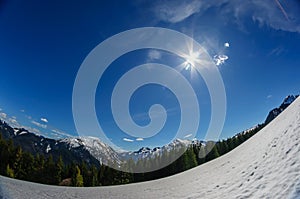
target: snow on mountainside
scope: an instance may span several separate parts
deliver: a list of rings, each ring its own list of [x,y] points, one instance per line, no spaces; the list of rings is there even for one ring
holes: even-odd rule
[[[161,147],[156,147],[152,149],[148,147],[143,147],[141,148],[137,151],[132,152],[132,151],[127,152],[123,152],[119,153],[121,159],[124,160],[132,159],[135,161],[140,160],[138,159],[153,158],[157,156],[157,155],[161,155],[165,152],[169,152],[174,149],[179,149],[183,147],[186,147],[193,144],[197,144],[202,143],[200,144],[205,145],[205,143],[204,141],[194,140],[188,140],[176,139],[171,142]]]
[[[109,146],[101,141],[99,138],[91,137],[80,137],[78,138],[67,138],[60,140],[59,141],[59,142],[67,144],[67,145],[70,150],[76,148],[82,147],[88,151],[89,151],[91,155],[97,159],[100,163],[100,164],[104,163],[105,164],[112,163],[114,162],[118,164],[121,164],[121,160],[119,158],[119,154]]]
[[[24,150],[34,154],[40,153],[46,155],[46,156],[51,154],[56,160],[60,154],[62,155],[65,162],[69,163],[73,161],[72,158],[79,162],[83,160],[89,164],[95,163],[96,165],[100,165],[101,163],[110,164],[114,162],[119,165],[124,161],[131,159],[135,161],[140,159],[153,158],[166,152],[168,152],[176,148],[178,149],[193,144],[200,144],[205,145],[205,141],[193,140],[183,140],[177,139],[163,146],[158,146],[154,148],[144,147],[136,151],[118,152],[97,138],[91,137],[71,137],[59,140],[55,140],[31,133],[25,129],[21,128],[12,128],[5,123],[1,123],[0,126],[4,139],[12,138],[16,144],[21,145]],[[295,100],[299,96],[289,95],[284,100],[280,107],[272,110],[265,121],[268,123],[276,117]],[[245,134],[258,126],[251,128],[240,133]],[[71,157],[69,152],[73,153]]]
[[[85,188],[73,188],[44,185],[21,181],[4,177],[0,177],[0,196],[10,199],[13,198],[75,198],[172,198],[225,198],[266,198],[279,199],[286,198],[295,199],[300,198],[300,159],[299,155],[300,151],[300,98],[298,98],[284,111],[264,128],[248,140],[230,152],[216,159],[192,169],[173,176],[157,180],[147,182],[117,186]]]

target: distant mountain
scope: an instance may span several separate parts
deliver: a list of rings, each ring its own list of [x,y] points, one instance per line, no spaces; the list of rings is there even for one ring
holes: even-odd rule
[[[64,141],[66,140],[56,140],[48,138],[32,133],[25,129],[21,128],[13,128],[6,123],[0,120],[0,131],[4,139],[12,139],[15,146],[21,146],[22,149],[34,155],[39,154],[43,154],[46,158],[52,155],[54,160],[57,160],[60,155],[66,164],[71,164],[72,162],[77,163],[85,162],[89,165],[94,165],[98,167],[100,166],[99,161],[95,158],[91,154],[83,145],[79,145],[75,147],[70,148],[70,144]]]
[[[5,122],[0,120],[0,133],[2,133],[2,137],[6,139],[12,139],[15,145],[21,146],[23,150],[28,152],[34,155],[41,154],[48,158],[51,154],[56,161],[60,155],[66,164],[75,163],[80,163],[83,161],[89,165],[94,165],[98,167],[102,164],[115,164],[120,165],[124,161],[131,159],[137,161],[140,159],[153,158],[164,153],[169,152],[176,148],[177,149],[191,145],[205,145],[207,142],[196,140],[186,140],[176,139],[169,143],[161,147],[150,148],[148,147],[143,147],[136,151],[118,152],[103,142],[99,138],[91,137],[74,137],[56,140],[44,137],[43,136],[34,134],[23,128],[13,128]],[[288,95],[280,106],[270,111],[264,124],[266,124],[273,120],[276,117],[293,102],[298,96]],[[252,130],[250,129],[240,132],[244,134]],[[251,129],[258,127],[256,126]]]
[[[290,105],[299,95],[288,95],[284,100],[280,106],[270,111],[265,121],[265,124],[268,124],[269,123],[274,119]]]
[[[91,137],[79,137],[77,138],[67,138],[57,141],[60,143],[64,143],[70,151],[73,151],[79,149],[83,149],[89,152],[94,158],[98,160],[100,164],[104,163],[105,164],[111,164],[115,163],[119,165],[123,162],[119,159],[119,154],[112,148],[108,145],[102,142],[99,138]]]
[[[205,144],[205,142],[194,140],[193,141],[177,139],[166,145],[161,147],[156,147],[152,149],[148,147],[143,147],[137,151],[118,152],[103,142],[98,138],[92,137],[73,137],[56,140],[48,138],[32,133],[25,129],[21,128],[13,128],[6,123],[0,120],[0,130],[4,139],[12,139],[16,146],[21,146],[23,150],[28,152],[34,155],[41,154],[48,158],[51,154],[56,161],[60,155],[61,155],[65,163],[69,164],[73,162],[78,163],[85,162],[89,165],[93,164],[98,167],[102,164],[114,164],[120,165],[124,161],[131,159],[135,161],[146,158],[151,158],[172,150],[176,148],[177,149],[188,146],[192,144]]]
[[[179,149],[184,147],[188,147],[190,145],[201,145],[199,144],[205,145],[206,142],[197,140],[186,140],[176,139],[172,141],[172,142],[161,147],[156,147],[152,149],[148,147],[143,147],[136,151],[123,152],[119,153],[120,157],[120,159],[125,160],[131,159],[135,161],[140,160],[138,159],[153,158],[159,155],[162,155],[163,153],[172,151],[174,149]]]

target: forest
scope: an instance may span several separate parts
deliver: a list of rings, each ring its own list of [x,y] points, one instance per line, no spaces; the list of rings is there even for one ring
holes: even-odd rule
[[[73,163],[69,164],[65,164],[61,156],[55,161],[51,155],[47,158],[40,154],[34,155],[22,150],[21,146],[15,146],[12,139],[4,139],[0,131],[0,175],[18,179],[45,184],[54,185],[82,187],[101,186],[125,184],[152,180],[169,176],[192,168],[219,157],[232,150],[248,139],[265,126],[264,124],[260,124],[255,128],[226,139],[215,142],[213,141],[209,141],[204,144],[198,143],[189,145],[181,156],[175,161],[162,169],[146,173],[129,173],[113,169],[103,164],[101,164],[99,168],[94,165],[87,165],[84,161],[79,164]],[[128,166],[136,167],[139,166],[145,166],[153,164],[159,164],[173,152],[171,150],[168,154],[163,154],[159,157],[151,159],[134,161],[132,160],[128,160]]]

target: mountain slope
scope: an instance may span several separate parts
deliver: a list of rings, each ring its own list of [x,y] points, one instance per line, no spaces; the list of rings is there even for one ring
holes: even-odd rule
[[[12,139],[15,146],[20,146],[25,151],[30,153],[34,155],[39,154],[43,154],[46,158],[52,155],[54,160],[57,160],[60,155],[66,164],[71,164],[72,162],[79,163],[85,161],[89,165],[94,165],[100,167],[99,161],[83,146],[81,146],[70,148],[67,142],[64,142],[64,140],[56,140],[48,138],[32,133],[25,129],[21,128],[14,128],[10,127],[7,123],[0,121],[0,132],[5,139]],[[70,139],[72,138],[67,138]]]
[[[0,177],[1,193],[5,198],[82,198],[222,198],[225,196],[228,198],[300,198],[300,160],[299,156],[300,150],[300,98],[297,98],[290,106],[263,129],[244,143],[230,152],[214,160],[190,170],[167,178],[141,183],[118,186],[86,188],[74,188],[51,186],[43,185],[11,179],[4,177]]]
[[[265,121],[265,124],[267,124],[273,120],[275,118],[291,104],[299,95],[288,95],[284,100],[280,106],[270,111]]]

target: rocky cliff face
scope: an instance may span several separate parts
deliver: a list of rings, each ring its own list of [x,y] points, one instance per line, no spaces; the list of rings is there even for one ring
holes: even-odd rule
[[[265,124],[268,124],[269,123],[275,118],[291,104],[299,95],[288,95],[284,100],[282,104],[278,107],[273,109],[273,110],[270,111],[265,121]]]

